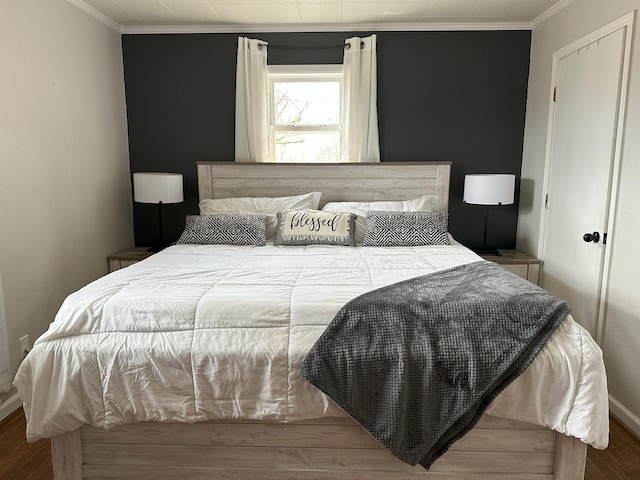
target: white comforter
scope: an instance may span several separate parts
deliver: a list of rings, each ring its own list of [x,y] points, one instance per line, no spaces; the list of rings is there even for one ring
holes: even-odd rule
[[[64,433],[87,423],[107,428],[136,421],[170,421],[195,422],[221,418],[248,418],[286,421],[345,414],[321,393],[299,377],[295,371],[309,349],[343,304],[366,291],[402,280],[481,259],[461,245],[395,248],[316,246],[302,247],[249,247],[176,245],[139,263],[103,277],[68,297],[48,331],[39,339],[19,369],[14,382],[24,402],[28,422],[27,437],[29,441]],[[605,373],[600,350],[586,331],[569,317],[528,370],[497,397],[487,414],[539,424],[578,438],[598,448],[605,448],[608,442],[608,405]]]

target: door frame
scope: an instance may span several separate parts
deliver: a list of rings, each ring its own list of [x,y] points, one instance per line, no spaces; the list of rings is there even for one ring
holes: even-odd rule
[[[537,256],[544,261],[546,238],[547,214],[546,199],[549,189],[555,113],[554,90],[558,81],[559,62],[564,58],[604,37],[621,29],[625,29],[624,49],[622,63],[621,81],[618,102],[618,112],[616,120],[616,129],[609,187],[609,202],[605,216],[606,232],[610,233],[614,232],[617,197],[626,113],[627,96],[630,71],[631,52],[633,36],[633,28],[635,17],[635,10],[628,14],[554,52],[552,64],[552,74],[549,95],[549,107],[542,192],[540,224]],[[604,337],[608,284],[612,248],[616,238],[611,234],[604,252],[599,283],[599,294],[597,299],[598,309],[596,317],[596,342],[601,345]],[[544,276],[544,265],[542,273]]]

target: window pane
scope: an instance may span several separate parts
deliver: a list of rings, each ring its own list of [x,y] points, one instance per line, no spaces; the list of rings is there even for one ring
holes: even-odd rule
[[[323,125],[339,123],[340,103],[340,81],[305,82],[277,81],[274,84],[274,115],[276,124],[285,125]]]
[[[340,138],[338,132],[324,132],[322,133],[277,134],[275,136],[276,162],[339,162],[339,148]]]

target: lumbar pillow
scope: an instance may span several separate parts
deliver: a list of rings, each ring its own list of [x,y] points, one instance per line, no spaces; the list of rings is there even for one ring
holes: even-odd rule
[[[343,212],[328,212],[304,209],[283,211],[277,214],[278,221],[275,240],[275,245],[299,245],[322,244],[354,246],[355,242],[354,235],[355,231],[354,227],[355,215]]]
[[[209,245],[214,244],[262,246],[266,244],[266,215],[218,214],[220,215],[187,215],[184,231],[176,243],[181,244],[196,244]]]
[[[369,211],[366,217],[366,231],[363,246],[411,246],[434,245],[449,245],[448,228],[448,213],[438,212],[409,212],[387,211]]]

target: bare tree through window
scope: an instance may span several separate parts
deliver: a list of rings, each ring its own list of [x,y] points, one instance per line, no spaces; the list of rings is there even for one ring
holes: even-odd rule
[[[340,77],[329,79],[315,78],[311,75],[301,79],[299,74],[296,78],[273,78],[271,103],[273,124],[273,140],[275,161],[282,162],[338,162],[340,151],[340,106],[341,86]]]

